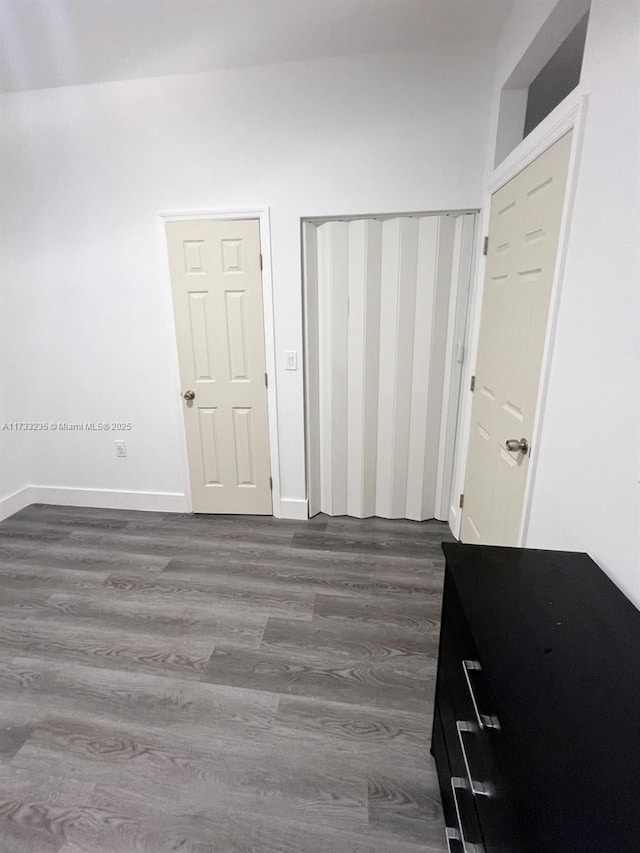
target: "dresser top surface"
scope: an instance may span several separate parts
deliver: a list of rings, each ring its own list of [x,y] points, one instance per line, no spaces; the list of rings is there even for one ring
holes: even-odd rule
[[[637,670],[640,674],[640,613],[611,580],[587,554],[581,553],[444,543],[442,547],[471,626],[487,641],[498,631],[511,634],[515,629],[520,640],[534,656],[543,642],[547,654],[572,647],[579,640],[578,652],[581,662],[589,651],[597,655],[622,645],[635,652]]]

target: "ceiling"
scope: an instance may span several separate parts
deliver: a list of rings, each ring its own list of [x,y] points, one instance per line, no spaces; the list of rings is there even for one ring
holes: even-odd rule
[[[514,0],[0,0],[0,92],[195,72],[334,56],[421,48],[464,39],[493,37],[500,31]]]

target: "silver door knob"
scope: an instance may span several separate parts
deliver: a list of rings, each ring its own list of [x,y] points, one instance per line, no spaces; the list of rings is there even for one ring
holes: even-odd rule
[[[511,452],[521,452],[525,454],[528,453],[529,448],[529,444],[526,438],[521,438],[520,440],[514,439],[510,439],[505,442],[506,449]]]
[[[188,390],[183,393],[183,398],[187,401],[192,401],[195,397],[195,392],[192,390]]]

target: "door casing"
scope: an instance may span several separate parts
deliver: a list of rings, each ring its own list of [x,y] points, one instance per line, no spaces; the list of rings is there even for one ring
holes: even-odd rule
[[[166,230],[166,222],[210,219],[217,220],[258,220],[260,228],[260,249],[262,256],[262,281],[265,348],[265,360],[268,379],[267,396],[273,513],[274,517],[282,517],[281,502],[276,373],[275,332],[269,207],[265,206],[239,209],[160,212],[156,215],[161,260],[160,273],[164,279],[164,293],[170,304],[173,319],[173,305]],[[176,422],[181,438],[181,464],[188,512],[192,511],[190,479],[179,369],[177,340],[174,332],[174,348],[172,385],[175,392],[175,408]]]
[[[531,442],[532,449],[524,497],[518,544],[523,547],[526,542],[537,463],[537,451],[543,426],[547,387],[550,373],[560,293],[568,245],[568,240],[588,103],[588,95],[572,93],[524,139],[494,171],[486,186],[480,226],[477,233],[476,256],[479,260],[474,275],[474,285],[472,289],[467,344],[468,357],[463,374],[463,388],[467,389],[460,412],[460,426],[454,464],[454,483],[448,522],[454,535],[459,538],[462,518],[458,500],[463,492],[470,437],[472,398],[470,384],[477,358],[485,274],[485,265],[482,249],[484,236],[488,234],[491,196],[570,130],[573,131],[562,218],[549,308],[549,312]]]

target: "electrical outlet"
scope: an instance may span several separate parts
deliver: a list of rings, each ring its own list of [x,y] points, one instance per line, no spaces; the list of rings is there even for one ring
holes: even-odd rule
[[[119,457],[126,457],[127,455],[126,442],[117,440],[114,442],[115,446],[116,456]]]

